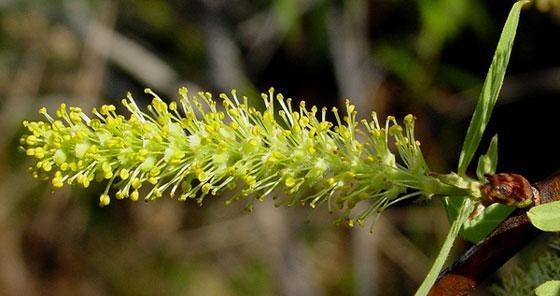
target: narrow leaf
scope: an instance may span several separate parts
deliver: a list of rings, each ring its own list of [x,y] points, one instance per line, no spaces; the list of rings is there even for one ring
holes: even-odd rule
[[[490,118],[491,113],[495,105],[502,85],[516,32],[521,8],[530,1],[519,1],[514,4],[509,14],[503,29],[490,67],[483,85],[481,93],[479,97],[478,102],[465,137],[459,160],[458,171],[459,175],[464,176],[471,161],[480,143],[482,136]],[[450,221],[454,221],[461,203],[459,201],[446,198],[445,201],[446,208]],[[496,160],[497,158],[497,148],[496,150]]]
[[[514,4],[506,21],[489,70],[482,88],[475,111],[472,118],[464,141],[459,160],[458,173],[464,175],[479,145],[482,136],[490,118],[491,113],[497,100],[503,81],[510,56],[519,20],[520,11],[524,4],[530,1],[520,1]]]
[[[464,176],[469,165],[480,143],[482,136],[489,121],[491,113],[497,100],[503,81],[510,56],[519,20],[520,11],[524,4],[530,1],[519,1],[514,4],[507,19],[505,24],[489,70],[486,78],[474,113],[465,138],[459,159],[458,172],[459,176]],[[472,203],[469,198],[464,198],[457,217],[454,220],[444,243],[429,273],[415,295],[427,295],[435,282],[440,271],[448,256],[456,236],[458,235],[472,208]]]
[[[477,176],[481,182],[485,181],[484,174],[492,174],[496,172],[498,156],[498,136],[495,134],[491,141],[487,151],[484,155],[480,156],[477,168]]]
[[[455,240],[458,235],[462,225],[466,220],[469,214],[473,210],[472,201],[468,198],[463,198],[462,205],[457,218],[453,223],[447,235],[438,255],[435,260],[428,274],[414,296],[423,296],[428,295],[429,291],[435,282],[450,252]]]
[[[530,209],[527,214],[532,224],[537,228],[544,231],[555,232],[560,231],[560,201],[556,201],[536,206]]]

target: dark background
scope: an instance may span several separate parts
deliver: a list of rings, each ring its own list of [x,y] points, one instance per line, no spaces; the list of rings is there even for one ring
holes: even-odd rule
[[[149,86],[163,96],[174,100],[178,86],[217,93],[234,88],[254,98],[272,85],[287,96],[324,106],[340,105],[346,97],[358,105],[363,118],[372,110],[401,117],[412,112],[418,119],[417,135],[432,171],[447,172],[455,169],[466,128],[512,1],[448,0],[380,1],[278,0],[115,1],[101,0],[0,0],[0,244],[0,295],[411,295],[423,279],[449,227],[444,211],[439,201],[411,203],[387,210],[375,227],[375,233],[331,224],[336,219],[323,209],[316,209],[310,224],[303,223],[311,210],[307,208],[276,209],[268,202],[258,205],[252,214],[244,213],[242,204],[225,207],[219,199],[208,201],[203,207],[164,198],[152,203],[116,202],[101,210],[97,204],[101,186],[88,190],[63,188],[53,194],[47,184],[32,179],[25,169],[29,163],[17,149],[22,119],[40,119],[36,111],[43,105],[53,109],[62,102],[89,108],[106,103],[117,103],[130,90],[140,102],[149,100],[142,90]],[[560,13],[545,0],[523,11],[504,87],[481,149],[486,149],[491,135],[499,134],[499,171],[521,173],[535,182],[560,168],[557,128],[560,87]],[[506,275],[516,263],[530,257],[535,247],[509,263],[499,272]],[[464,251],[466,243],[458,244],[454,257]]]

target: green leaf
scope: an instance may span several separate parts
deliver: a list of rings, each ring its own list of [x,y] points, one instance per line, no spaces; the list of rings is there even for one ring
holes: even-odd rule
[[[476,244],[483,239],[513,212],[514,208],[505,206],[500,204],[492,204],[484,209],[480,214],[471,220],[468,220],[464,223],[460,233],[464,239]]]
[[[471,220],[466,220],[463,224],[460,233],[461,237],[466,240],[476,244],[488,235],[491,231],[495,229],[497,225],[507,218],[514,209],[500,204],[494,204],[487,207],[479,214]],[[460,210],[464,197],[460,196],[452,196],[447,198],[447,209],[449,220],[454,222]]]
[[[501,88],[509,60],[518,23],[521,9],[528,1],[519,1],[514,4],[509,14],[505,24],[492,61],[480,94],[476,108],[473,115],[464,141],[459,160],[458,173],[461,177],[465,175],[468,167],[477,150],[493,109],[497,100],[499,92]],[[445,203],[450,222],[454,220],[459,209],[460,202],[446,198]],[[489,166],[492,166],[492,159],[484,159],[483,162],[489,162]],[[497,158],[497,148],[496,150],[496,160]]]
[[[560,201],[556,201],[536,206],[530,209],[527,214],[532,224],[537,228],[544,231],[555,232],[560,231]]]
[[[423,296],[428,295],[431,288],[435,282],[449,254],[455,240],[461,228],[461,226],[466,220],[469,214],[473,210],[473,205],[472,201],[468,198],[463,198],[462,203],[457,219],[453,223],[437,256],[428,274],[414,296]]]
[[[464,141],[459,160],[458,171],[459,175],[464,175],[477,149],[498,97],[506,71],[515,37],[521,9],[528,1],[519,1],[513,5],[505,24],[499,41],[489,70],[482,88],[475,111],[472,118]]]
[[[544,283],[535,289],[535,292],[537,296],[555,296],[560,295],[560,280],[552,280]]]
[[[501,35],[489,70],[481,91],[475,111],[472,118],[464,141],[459,160],[458,169],[459,176],[465,176],[468,167],[480,143],[482,136],[489,121],[491,113],[497,100],[503,81],[511,53],[519,19],[521,8],[529,1],[519,1],[514,4],[508,16]],[[435,282],[440,271],[448,256],[454,241],[461,229],[468,216],[472,210],[472,203],[469,198],[464,198],[457,216],[454,221],[443,245],[429,273],[415,295],[427,295],[432,286]],[[448,208],[448,213],[452,218],[453,209]],[[445,198],[448,202],[450,198]],[[492,162],[490,158],[490,167]]]
[[[505,206],[500,204],[493,204],[483,209],[481,213],[471,220],[466,220],[460,233],[464,239],[474,243],[477,243],[485,237],[499,224],[510,215],[514,208]],[[498,156],[498,138],[496,134],[492,139],[486,154],[480,156],[477,169],[477,176],[481,182],[485,182],[484,174],[492,174],[496,171]]]
[[[460,232],[462,238],[473,243],[478,243],[492,231],[499,224],[510,215],[514,208],[499,204],[494,204],[487,207],[479,214],[474,218],[465,222]],[[484,173],[495,173],[498,159],[498,139],[496,134],[492,139],[486,154],[482,155],[479,160],[479,164],[477,171],[480,181],[484,181]],[[462,202],[459,197],[449,197],[447,201],[447,210],[450,221],[453,221],[457,215]]]
[[[485,181],[484,174],[492,174],[496,172],[498,156],[498,136],[495,134],[491,141],[488,149],[486,153],[479,158],[477,169],[477,176],[481,182]]]

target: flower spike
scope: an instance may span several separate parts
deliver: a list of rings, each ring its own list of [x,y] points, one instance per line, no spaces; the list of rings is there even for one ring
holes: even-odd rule
[[[350,211],[358,201],[369,201],[370,206],[355,219],[360,224],[372,213],[381,211],[396,202],[421,195],[428,196],[465,190],[442,182],[430,174],[422,154],[419,143],[414,137],[414,116],[407,115],[402,126],[391,115],[382,125],[374,112],[370,121],[363,120],[358,124],[354,105],[347,100],[344,113],[332,108],[337,123],[327,122],[325,107],[317,115],[318,107],[308,109],[303,101],[297,109],[281,94],[275,94],[273,88],[261,96],[265,106],[263,112],[250,107],[248,97],[239,98],[235,90],[229,94],[219,94],[224,110],[217,109],[217,103],[210,93],[202,92],[190,97],[187,88],[180,88],[180,101],[167,104],[148,88],[145,92],[154,97],[146,112],[139,108],[129,92],[121,104],[131,113],[127,117],[117,114],[115,105],[104,105],[92,111],[93,117],[86,115],[80,108],[61,105],[52,118],[44,107],[40,111],[47,121],[23,122],[31,134],[22,137],[21,144],[27,155],[35,158],[35,163],[30,169],[34,177],[51,180],[53,188],[61,188],[64,183],[81,185],[86,188],[94,181],[108,183],[99,200],[101,206],[110,205],[112,188],[116,199],[129,198],[135,202],[142,194],[146,200],[153,200],[167,194],[180,200],[195,199],[199,204],[208,196],[218,195],[226,189],[235,192],[226,204],[241,199],[260,200],[269,195],[278,196],[278,204],[309,204],[312,208],[327,203],[329,210],[341,209],[342,217],[352,225],[355,221],[349,218]]]

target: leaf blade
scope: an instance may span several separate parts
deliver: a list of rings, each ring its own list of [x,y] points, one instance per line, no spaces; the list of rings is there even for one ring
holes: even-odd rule
[[[459,176],[465,176],[468,167],[480,143],[482,136],[490,118],[491,113],[497,100],[503,81],[513,45],[519,20],[521,8],[530,1],[519,1],[514,4],[508,16],[501,35],[489,70],[486,78],[474,113],[467,131],[459,159],[458,172]],[[454,219],[445,241],[434,263],[425,279],[417,291],[415,295],[420,296],[427,295],[435,282],[439,273],[442,268],[455,240],[468,216],[473,207],[470,198],[464,197],[457,215]],[[448,207],[448,213],[450,213],[451,207]]]
[[[536,206],[530,209],[527,213],[527,215],[532,224],[537,228],[543,231],[552,232],[556,232],[560,231],[560,201],[552,202]]]
[[[487,151],[484,155],[480,156],[477,168],[477,176],[481,182],[485,181],[484,174],[493,174],[496,172],[498,157],[498,136],[494,135],[490,143]]]
[[[492,204],[484,209],[478,216],[471,220],[468,220],[464,223],[460,233],[463,238],[467,240],[476,244],[483,239],[513,212],[514,208],[505,206],[500,204]]]
[[[461,176],[465,176],[467,169],[477,150],[493,109],[496,103],[502,85],[512,48],[522,7],[530,1],[518,1],[513,6],[508,16],[501,35],[488,72],[472,118],[467,131],[460,155],[457,173]],[[454,221],[459,210],[460,202],[448,199],[445,199],[445,205],[450,221]],[[495,151],[496,163],[497,161],[497,147]],[[490,146],[488,154],[492,151]],[[500,214],[506,210],[503,208]],[[497,138],[495,144],[497,145]]]
[[[507,66],[508,65],[516,33],[520,15],[521,8],[530,1],[518,1],[513,6],[508,16],[501,35],[490,67],[481,91],[476,108],[468,128],[459,158],[458,171],[458,175],[465,175],[468,167],[480,143],[481,139],[499,95],[503,82]]]
[[[468,198],[464,198],[457,217],[453,223],[437,256],[425,279],[415,294],[415,296],[426,296],[435,282],[453,246],[454,242],[460,231],[461,227],[468,217],[469,213],[472,211],[473,207],[472,201]]]
[[[464,224],[460,234],[466,240],[476,243],[480,242],[485,237],[513,212],[514,208],[499,204],[496,203],[488,206],[481,211],[476,217],[471,220],[467,220]],[[480,156],[476,172],[480,182],[485,182],[484,174],[493,174],[496,172],[498,157],[498,136],[494,135],[485,154]]]

